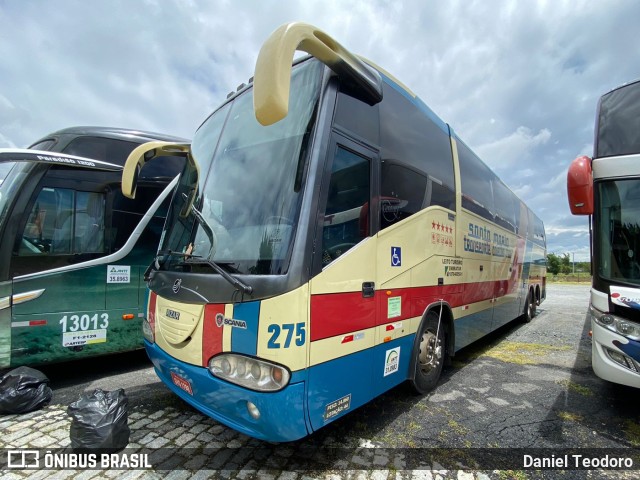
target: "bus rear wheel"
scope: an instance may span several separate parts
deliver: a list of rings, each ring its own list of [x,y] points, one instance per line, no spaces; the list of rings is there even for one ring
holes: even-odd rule
[[[525,305],[525,309],[524,313],[523,318],[524,323],[528,323],[532,320],[535,315],[536,309],[536,303],[535,296],[531,290],[527,296]]]
[[[414,350],[413,356],[414,372],[411,384],[414,390],[420,394],[424,394],[432,390],[436,386],[441,374],[444,360],[445,344],[444,326],[441,324],[438,329],[438,317],[433,312],[428,314],[419,333],[418,342]]]

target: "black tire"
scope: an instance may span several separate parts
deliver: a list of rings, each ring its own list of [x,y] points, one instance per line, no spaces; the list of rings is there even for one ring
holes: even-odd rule
[[[532,292],[529,292],[526,298],[524,311],[523,316],[523,322],[528,324],[532,320],[534,313],[535,300],[532,300]]]
[[[532,305],[531,310],[531,318],[534,319],[537,313],[537,304],[538,306],[537,297],[536,295],[532,290],[531,295],[531,301]]]
[[[420,394],[425,394],[432,390],[436,387],[442,371],[446,349],[444,329],[443,323],[438,330],[438,317],[435,313],[430,312],[423,323],[414,347],[413,358],[413,363],[414,367],[413,378],[410,379],[411,385],[416,392]]]

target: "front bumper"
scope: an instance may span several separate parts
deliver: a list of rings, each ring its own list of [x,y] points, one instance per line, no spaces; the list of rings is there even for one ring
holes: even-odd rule
[[[227,382],[215,377],[204,367],[184,363],[170,356],[156,345],[145,341],[146,351],[154,366],[156,373],[166,386],[186,402],[206,415],[233,429],[247,435],[271,442],[283,442],[296,440],[306,436],[310,433],[305,420],[305,409],[304,382],[291,383],[281,391],[265,393],[253,391]],[[171,372],[189,383],[191,393],[177,386],[172,377]],[[259,419],[252,418],[247,408],[247,402],[252,402],[260,412]]]

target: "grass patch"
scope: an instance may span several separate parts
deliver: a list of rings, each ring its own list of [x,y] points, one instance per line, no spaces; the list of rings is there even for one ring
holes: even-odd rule
[[[635,421],[627,419],[624,423],[624,432],[627,439],[634,447],[640,447],[640,425],[635,422]]]
[[[485,356],[497,359],[505,362],[523,365],[532,365],[541,363],[548,354],[554,352],[572,350],[571,346],[555,346],[543,344],[536,344],[504,341],[493,346],[478,355],[480,357]]]
[[[526,480],[529,478],[524,471],[507,470],[503,470],[498,472],[498,478],[502,480]]]
[[[587,387],[571,381],[567,380],[563,380],[555,382],[566,387],[569,391],[577,393],[583,396],[593,396],[593,392]]]
[[[560,417],[560,418],[567,421],[578,422],[583,420],[583,416],[569,412],[561,411],[556,414]]]

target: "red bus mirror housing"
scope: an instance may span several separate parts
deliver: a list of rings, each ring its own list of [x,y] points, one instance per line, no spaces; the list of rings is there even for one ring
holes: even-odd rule
[[[593,215],[593,200],[594,196],[593,191],[593,178],[591,162],[591,158],[584,156],[580,156],[574,160],[569,167],[567,175],[567,190],[570,209],[573,215]]]

